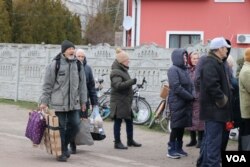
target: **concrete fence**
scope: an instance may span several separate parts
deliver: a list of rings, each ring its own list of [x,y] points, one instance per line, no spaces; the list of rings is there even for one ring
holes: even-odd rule
[[[43,80],[46,67],[60,51],[60,45],[18,44],[8,44],[2,43],[0,46],[0,98],[30,101],[38,101],[41,94],[41,87]],[[153,109],[160,100],[159,93],[161,85],[160,81],[167,78],[167,71],[171,64],[170,56],[172,51],[172,49],[161,48],[154,45],[145,45],[135,48],[122,48],[129,53],[131,61],[130,62],[130,69],[129,71],[132,78],[137,78],[138,82],[141,82],[143,77],[147,79],[147,84],[145,88],[141,93],[151,105]],[[110,83],[109,74],[111,70],[111,66],[115,58],[115,48],[111,47],[107,44],[100,44],[95,46],[76,46],[76,48],[81,48],[85,50],[87,55],[87,62],[92,68],[95,78],[104,78],[104,90],[110,87]],[[207,46],[199,45],[191,46],[187,50],[195,50],[201,53],[207,53]],[[243,49],[232,49],[232,54],[235,59],[242,56]],[[102,74],[108,74],[106,75],[102,77]]]

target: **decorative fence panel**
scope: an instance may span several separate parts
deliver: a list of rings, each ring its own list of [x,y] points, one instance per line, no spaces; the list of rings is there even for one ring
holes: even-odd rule
[[[43,80],[46,67],[60,51],[60,45],[12,44],[4,44],[0,44],[0,98],[4,98],[17,100],[38,101],[41,91],[41,87]],[[167,78],[167,71],[171,64],[171,56],[172,49],[161,48],[154,45],[144,45],[134,48],[122,48],[130,54],[130,71],[131,78],[137,78],[139,84],[145,76],[147,83],[145,89],[140,93],[146,97],[153,109],[160,99],[159,94],[161,83],[160,81]],[[100,44],[95,46],[76,46],[76,48],[81,48],[85,50],[87,55],[87,62],[92,68],[95,78],[100,78],[104,74],[108,74],[102,77],[104,80],[104,89],[110,88],[110,82],[109,75],[111,70],[111,66],[115,58],[115,48],[111,47],[107,44]],[[191,46],[186,50],[191,51],[198,51],[201,53],[207,53],[207,47],[202,45],[197,45],[195,46]],[[232,49],[232,54],[235,59],[241,57],[244,49]]]

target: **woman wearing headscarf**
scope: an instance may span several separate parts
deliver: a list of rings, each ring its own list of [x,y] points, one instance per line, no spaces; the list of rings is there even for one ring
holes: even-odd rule
[[[195,97],[196,97],[193,103],[192,112],[192,126],[187,128],[188,131],[190,131],[190,139],[191,137],[190,143],[189,143],[185,146],[189,147],[197,145],[195,146],[198,148],[200,148],[201,143],[204,129],[204,121],[201,121],[199,117],[200,113],[199,95],[200,93],[199,87],[195,81],[195,77],[196,69],[199,58],[199,53],[197,52],[191,52],[188,57],[188,72],[193,83],[195,87]],[[196,130],[198,133],[198,141],[197,143],[196,134]]]

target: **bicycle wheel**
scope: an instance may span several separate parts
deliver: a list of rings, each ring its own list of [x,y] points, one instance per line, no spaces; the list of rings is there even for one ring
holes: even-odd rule
[[[100,111],[99,111],[102,118],[104,120],[108,118],[110,114],[110,101],[107,101],[103,103],[101,107],[100,105],[99,108]]]
[[[152,127],[155,123],[156,118],[157,117],[153,116],[149,124],[148,128],[152,128]]]
[[[162,117],[160,121],[160,125],[163,131],[167,133],[170,133],[171,131],[171,122],[169,117],[168,119],[165,115],[164,117]]]
[[[139,125],[140,125],[144,124],[150,120],[151,116],[151,108],[147,101],[145,99],[141,98],[137,99],[137,97],[134,97],[133,100],[132,105],[133,119],[133,123]]]

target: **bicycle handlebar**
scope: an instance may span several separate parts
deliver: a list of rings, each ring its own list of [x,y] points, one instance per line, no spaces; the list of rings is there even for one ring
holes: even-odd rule
[[[137,84],[135,88],[133,89],[134,95],[137,91],[138,92],[139,89],[143,89],[144,88],[144,84],[148,82],[144,79],[146,78],[144,76],[141,84]]]
[[[165,80],[161,80],[161,84],[162,83],[167,81],[168,83],[168,79],[163,79]]]

